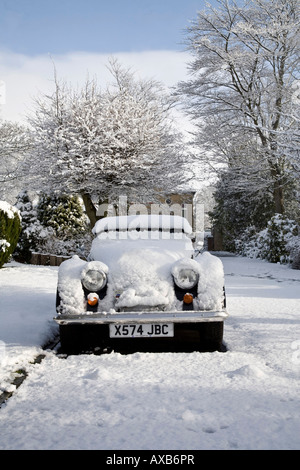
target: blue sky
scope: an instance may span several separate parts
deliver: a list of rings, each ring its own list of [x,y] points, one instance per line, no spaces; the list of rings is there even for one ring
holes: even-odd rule
[[[104,86],[110,78],[107,69],[108,61],[113,55],[124,67],[129,67],[141,77],[157,79],[168,87],[173,86],[187,77],[187,66],[190,56],[184,49],[185,30],[189,24],[205,6],[205,0],[0,0],[0,119],[23,122],[32,109],[34,99],[37,95],[53,92],[53,62],[59,77],[76,86],[82,84],[88,76],[96,77]],[[209,3],[217,3],[213,0]]]
[[[131,52],[146,50],[175,50],[182,49],[183,33],[188,24],[189,20],[195,18],[198,10],[203,9],[205,2],[201,0],[1,0],[0,35],[0,48],[27,55],[34,55],[47,53],[54,54],[69,53],[73,51],[86,51],[100,53]]]

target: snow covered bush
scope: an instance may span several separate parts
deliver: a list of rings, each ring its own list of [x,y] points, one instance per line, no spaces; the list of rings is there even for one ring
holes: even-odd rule
[[[234,166],[227,169],[219,173],[219,179],[216,184],[214,196],[215,200],[215,205],[210,214],[213,224],[222,234],[223,249],[227,251],[235,252],[236,248],[235,244],[237,239],[244,238],[244,233],[250,227],[255,226],[257,231],[263,230],[267,221],[273,216],[273,204],[269,192],[257,185],[258,179],[264,180],[266,173],[264,168],[257,168],[258,156],[250,156],[240,155],[239,148],[237,148]],[[239,168],[236,160],[240,159]]]
[[[258,242],[258,234],[255,226],[251,226],[246,228],[239,238],[235,240],[235,251],[239,254],[246,257],[253,258],[260,258],[260,245]],[[263,234],[264,231],[258,232]]]
[[[21,230],[21,220],[19,212],[16,207],[12,206],[4,201],[0,201],[0,268],[8,261],[14,250],[17,244],[18,240]]]
[[[36,210],[25,189],[18,194],[16,206],[20,212],[22,220],[22,230],[14,255],[15,259],[21,262],[29,262],[33,251],[37,251],[43,240],[46,240],[48,234],[47,230],[43,227],[38,219]]]
[[[280,214],[275,214],[268,223],[266,228],[258,233],[256,233],[254,228],[250,227],[246,230],[241,238],[236,243],[236,247],[238,252],[243,255],[252,258],[260,258],[272,262],[288,263],[293,261],[293,258],[297,252],[297,246],[299,251],[300,247],[299,236],[299,230],[296,222]]]
[[[22,218],[22,232],[14,256],[18,260],[22,262],[29,262],[31,257],[32,252],[45,253],[64,256],[76,254],[84,257],[90,248],[91,236],[87,229],[87,225],[85,216],[82,207],[78,198],[73,196],[41,195],[36,205],[30,199],[27,191],[23,191],[19,194],[16,206],[20,211]]]
[[[66,239],[83,233],[86,231],[86,219],[84,218],[83,209],[77,196],[72,196],[52,194],[42,194],[39,199],[37,210],[38,218],[43,226],[50,228],[51,227],[54,231],[56,236],[62,239]]]
[[[59,255],[71,255],[76,254],[84,256],[88,253],[91,241],[91,235],[88,229],[88,220],[84,213],[82,204],[77,196],[69,195],[58,195],[53,193],[51,194],[41,194],[37,207],[37,214],[40,222],[48,231],[48,235],[39,248],[49,253]]]
[[[294,269],[300,269],[300,236],[296,236],[291,239],[288,244],[288,248],[290,252],[291,267]]]

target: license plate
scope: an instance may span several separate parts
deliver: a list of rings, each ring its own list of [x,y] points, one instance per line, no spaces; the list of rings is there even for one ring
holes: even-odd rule
[[[174,324],[170,323],[140,324],[142,323],[136,324],[131,323],[129,324],[110,324],[109,326],[110,338],[135,338],[168,337],[174,337]]]

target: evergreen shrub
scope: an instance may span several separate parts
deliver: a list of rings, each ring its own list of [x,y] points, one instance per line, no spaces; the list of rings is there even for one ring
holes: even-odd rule
[[[87,220],[83,210],[82,204],[77,196],[52,194],[40,194],[35,204],[31,201],[27,191],[22,191],[18,196],[16,207],[20,210],[22,218],[22,230],[18,245],[14,255],[15,259],[22,262],[30,262],[32,252],[57,255],[70,256],[74,254],[81,256],[86,256],[92,239],[92,235],[88,229]]]
[[[296,222],[280,214],[276,214],[268,221],[266,229],[256,233],[253,227],[248,228],[240,239],[236,241],[236,248],[239,253],[247,257],[265,259],[270,262],[277,263],[288,263],[293,261],[294,253],[297,253],[297,246],[299,246],[299,230]]]
[[[21,229],[21,233],[14,255],[15,259],[20,262],[29,263],[33,252],[39,249],[38,247],[42,244],[47,237],[47,232],[37,218],[37,212],[26,190],[23,190],[18,194],[17,199],[16,206],[20,212],[22,221]]]
[[[15,207],[11,205],[4,201],[0,201],[0,268],[6,263],[8,262],[17,245],[21,230],[21,220],[19,212]]]
[[[55,236],[62,240],[72,238],[70,237],[80,235],[86,231],[86,222],[83,216],[83,209],[77,196],[70,195],[42,194],[40,196],[37,208],[38,218],[41,224],[45,227],[53,229]]]

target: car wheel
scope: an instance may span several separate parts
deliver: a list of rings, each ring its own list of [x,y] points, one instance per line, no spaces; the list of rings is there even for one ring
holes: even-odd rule
[[[224,324],[222,320],[218,322],[208,322],[203,324],[203,337],[202,335],[204,349],[208,351],[223,351],[223,347],[222,343],[223,339],[223,334]]]
[[[77,325],[59,325],[60,340],[61,352],[65,354],[73,354],[80,353],[81,351],[80,331]]]
[[[110,352],[111,349],[106,338],[108,337],[108,325],[89,325],[76,323],[78,324],[68,324],[59,326],[60,338],[60,352],[66,354],[94,353],[98,354]]]

